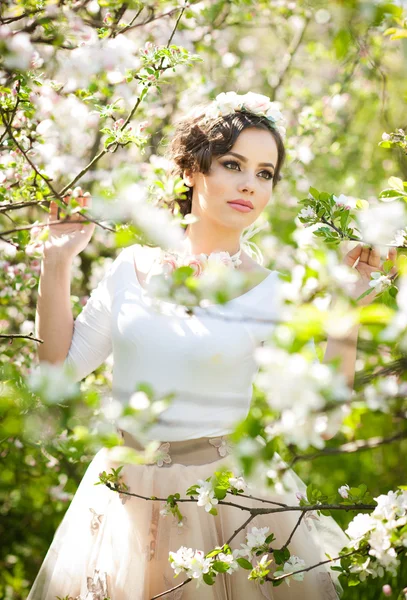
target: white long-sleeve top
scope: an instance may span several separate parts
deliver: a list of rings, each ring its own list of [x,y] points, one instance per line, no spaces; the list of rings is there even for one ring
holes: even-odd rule
[[[184,307],[160,300],[160,312],[154,305],[148,293],[139,282],[134,265],[143,247],[136,244],[122,250],[90,297],[85,307],[75,321],[72,342],[65,363],[73,369],[76,381],[83,379],[113,354],[112,397],[126,404],[140,383],[149,383],[157,395],[175,393],[171,405],[160,415],[158,423],[150,429],[147,438],[163,441],[173,441],[220,436],[231,432],[235,423],[247,415],[252,395],[252,384],[258,368],[254,358],[254,350],[273,330],[274,324],[238,320],[245,316],[277,320],[280,313],[279,283],[278,272],[273,271],[260,283],[246,293],[222,305],[213,305],[205,309],[198,307],[190,317]],[[227,320],[234,316],[237,320]]]

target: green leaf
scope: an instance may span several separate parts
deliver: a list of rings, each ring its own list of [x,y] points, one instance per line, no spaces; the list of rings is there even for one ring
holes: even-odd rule
[[[310,187],[309,190],[309,194],[316,200],[320,199],[319,198],[319,192],[316,188]]]
[[[352,42],[350,31],[346,28],[347,29],[340,29],[335,37],[333,41],[333,45],[335,49],[337,59],[343,59],[348,53],[350,46]]]
[[[236,562],[243,568],[247,570],[252,570],[253,568],[252,564],[245,558],[241,557],[240,557],[236,559]]]
[[[404,192],[404,188],[402,179],[393,176],[389,178],[388,183],[391,188],[399,191]]]
[[[207,554],[206,553],[206,558],[211,558],[216,556],[220,553],[222,552],[222,548],[218,548],[212,551]]]
[[[212,568],[216,571],[220,573],[224,573],[228,570],[230,566],[228,563],[221,561],[216,561],[212,564]]]
[[[204,573],[203,576],[203,581],[208,585],[213,585],[215,582],[214,577],[208,573]]]
[[[394,265],[393,261],[389,260],[386,260],[383,264],[383,269],[385,273],[386,274],[390,272]]]
[[[362,299],[373,292],[374,290],[375,289],[371,288],[367,290],[356,299],[356,301],[358,301]]]

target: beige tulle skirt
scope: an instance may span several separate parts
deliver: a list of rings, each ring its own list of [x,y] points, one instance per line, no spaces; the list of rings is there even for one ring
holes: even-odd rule
[[[163,501],[145,500],[120,494],[103,485],[95,485],[102,471],[109,472],[119,464],[111,461],[108,449],[101,449],[91,462],[58,529],[27,600],[53,600],[57,598],[75,600],[148,600],[182,583],[187,578],[182,572],[176,579],[168,558],[170,551],[176,551],[182,546],[207,552],[224,543],[246,520],[250,514],[235,507],[218,506],[218,516],[213,516],[194,503],[179,504],[184,520],[181,528],[173,515],[162,516]],[[226,455],[226,438],[200,439],[163,445],[164,455],[159,464],[141,465],[127,464],[121,473],[130,492],[149,497],[166,498],[169,494],[179,492],[184,498],[186,490],[200,479],[204,480],[224,465],[232,465],[231,456]],[[337,600],[339,588],[329,564],[306,573],[303,582],[291,580],[289,587],[285,582],[276,588],[267,582],[262,585],[248,579],[249,571],[240,568],[232,574],[218,574],[213,587],[203,584],[198,587],[195,580],[162,596],[166,600],[264,600]],[[333,557],[347,542],[347,537],[331,517],[303,518],[295,532],[289,547],[292,555],[300,556],[309,567],[326,559],[326,551]],[[276,549],[286,543],[298,520],[299,512],[286,512],[258,516],[230,542],[232,549],[239,548],[250,528],[268,526],[277,539],[272,544]],[[291,491],[283,494],[253,489],[246,493],[265,499],[298,506],[296,491],[304,492],[304,485],[292,470],[287,473]],[[241,497],[227,496],[231,500],[246,506],[265,507],[264,503]],[[126,433],[125,444],[137,448],[137,442]]]

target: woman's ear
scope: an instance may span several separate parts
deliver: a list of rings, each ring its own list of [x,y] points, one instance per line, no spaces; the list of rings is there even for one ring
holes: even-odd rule
[[[194,174],[190,171],[186,170],[183,174],[183,180],[185,184],[189,187],[193,187],[195,182],[195,179]]]

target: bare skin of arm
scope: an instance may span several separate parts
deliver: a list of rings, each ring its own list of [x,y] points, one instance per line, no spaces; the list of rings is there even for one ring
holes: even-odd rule
[[[40,362],[44,361],[54,364],[63,362],[66,358],[72,341],[74,322],[71,305],[70,290],[71,267],[74,257],[86,247],[92,236],[95,225],[91,223],[71,222],[69,218],[58,223],[58,206],[52,201],[48,220],[49,226],[49,237],[44,244],[44,250],[41,269],[36,315],[36,336],[43,341],[38,347],[38,357]],[[82,191],[78,188],[76,200],[80,205],[87,208],[91,207],[91,199],[88,194],[82,195]],[[84,221],[82,215],[76,215],[72,218],[76,221]],[[64,199],[68,204],[70,196]]]

